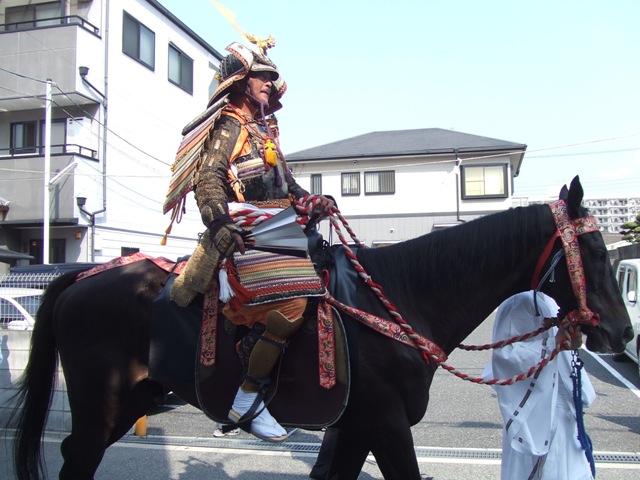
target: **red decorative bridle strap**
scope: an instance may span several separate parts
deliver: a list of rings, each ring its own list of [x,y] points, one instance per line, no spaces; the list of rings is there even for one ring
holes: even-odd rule
[[[591,216],[583,217],[573,220],[569,216],[566,203],[563,199],[548,204],[556,225],[556,231],[545,248],[537,263],[531,285],[532,290],[537,288],[542,268],[548,259],[557,238],[561,239],[571,283],[578,306],[578,309],[571,312],[567,315],[572,324],[580,323],[597,326],[599,322],[599,315],[591,311],[587,305],[587,297],[585,277],[581,254],[579,248],[578,235],[599,231],[595,218]]]

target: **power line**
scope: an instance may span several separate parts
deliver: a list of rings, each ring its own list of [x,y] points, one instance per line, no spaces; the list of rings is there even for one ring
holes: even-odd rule
[[[47,80],[43,80],[36,78],[23,74],[6,69],[2,67],[0,67],[0,71],[1,70],[7,73],[17,76],[21,78],[32,80],[41,83],[45,84],[49,82]]]
[[[137,147],[114,131],[107,127],[106,129],[111,133],[140,152],[161,163],[166,166],[171,165],[151,155]],[[126,156],[142,166],[162,175],[162,174],[146,164],[140,162],[126,151],[120,149],[115,145],[113,143],[107,142],[108,145],[116,151]],[[66,97],[89,118],[94,121],[99,125],[104,127],[103,123],[84,109],[79,105],[56,85],[54,86]],[[0,85],[0,88],[15,93],[19,94],[24,97],[31,98],[41,99],[44,101],[43,97],[35,95],[30,95],[24,92],[18,91],[2,85]],[[75,118],[75,116],[54,100],[50,100],[54,105],[66,114],[70,118]],[[101,139],[94,131],[90,131],[90,134],[94,136],[99,142]]]
[[[53,86],[76,107],[89,118],[90,118],[108,131],[127,144],[136,150],[145,155],[153,160],[158,162],[165,166],[170,166],[171,164],[156,157],[141,149],[125,138],[105,125],[93,115],[88,112],[57,85],[54,82]],[[25,75],[0,67],[1,70],[19,77],[29,79],[38,82],[46,84],[47,81]],[[32,95],[0,85],[0,88],[19,94],[22,96],[30,98],[43,98],[39,96]],[[70,117],[74,119],[74,115],[70,114],[67,110],[52,99],[52,103],[59,108]],[[126,152],[120,151],[121,154]],[[112,147],[116,148],[112,143]],[[135,160],[134,157],[129,157]]]
[[[63,91],[56,85],[56,88],[79,109],[90,118],[95,121],[101,126],[127,144],[150,158],[166,166],[172,165],[146,152],[135,145],[123,137],[106,126],[99,120],[84,110],[84,108],[76,103],[67,93]],[[60,107],[64,112],[70,115],[63,107]]]
[[[608,154],[617,153],[622,153],[636,151],[640,151],[640,145],[639,147],[622,149],[614,150],[598,151],[588,152],[579,152],[562,154],[546,155],[535,155],[531,156],[527,155],[528,160],[529,159],[547,158],[566,157],[578,156],[591,155]]]

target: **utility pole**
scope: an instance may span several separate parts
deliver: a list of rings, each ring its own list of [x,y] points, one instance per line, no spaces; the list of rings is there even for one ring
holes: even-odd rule
[[[50,238],[50,165],[51,139],[51,88],[53,83],[51,79],[47,79],[46,84],[45,107],[45,129],[44,162],[43,219],[43,249],[42,264],[49,264]]]

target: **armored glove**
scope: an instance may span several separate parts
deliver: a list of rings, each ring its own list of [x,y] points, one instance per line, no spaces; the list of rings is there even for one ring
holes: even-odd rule
[[[214,220],[209,226],[211,242],[219,253],[221,258],[228,257],[236,250],[242,253],[246,252],[242,237],[246,232],[242,229],[238,227],[227,217]]]

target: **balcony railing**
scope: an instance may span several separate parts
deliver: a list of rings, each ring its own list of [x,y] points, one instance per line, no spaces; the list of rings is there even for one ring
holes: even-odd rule
[[[0,24],[0,33],[4,33],[22,30],[26,30],[63,25],[78,25],[89,32],[99,37],[100,33],[100,29],[83,18],[76,15],[71,16],[55,17],[43,19],[15,22]]]
[[[76,144],[59,144],[57,145],[51,145],[51,155],[64,155],[75,154],[80,155],[86,158],[97,160],[98,151]],[[0,148],[0,159],[5,158],[10,158],[32,156],[44,156],[44,146],[34,146],[32,147],[10,148]]]

